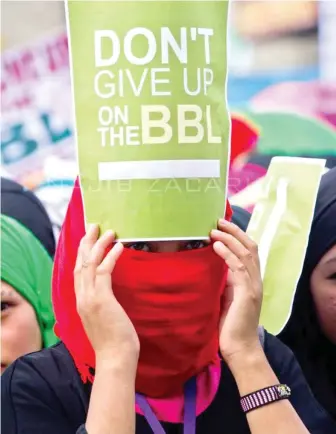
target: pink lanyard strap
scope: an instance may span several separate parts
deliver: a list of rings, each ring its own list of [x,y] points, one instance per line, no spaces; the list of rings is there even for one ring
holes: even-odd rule
[[[186,383],[184,390],[184,401],[185,405],[184,410],[184,434],[195,434],[196,430],[196,395],[197,389],[196,382],[196,378],[194,377]],[[158,419],[154,413],[147,400],[143,395],[136,393],[136,402],[142,411],[144,416],[151,428],[154,434],[166,434],[161,424]]]

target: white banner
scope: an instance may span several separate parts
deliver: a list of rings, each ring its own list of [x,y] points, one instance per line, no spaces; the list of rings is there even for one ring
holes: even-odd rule
[[[40,42],[14,50],[8,50],[2,53],[1,60],[1,109],[2,113],[12,110],[16,110],[35,106],[36,102],[36,98],[35,85],[49,77],[53,80],[60,76],[69,75],[69,68],[68,45],[66,32],[62,31],[61,33],[49,36]]]
[[[16,50],[5,51],[2,56],[1,69],[2,116],[1,121],[1,165],[5,172],[9,173],[15,179],[29,187],[33,187],[49,178],[44,168],[46,159],[53,156],[71,161],[75,159],[75,149],[73,141],[73,122],[71,92],[67,38],[65,32],[49,37],[39,43]]]

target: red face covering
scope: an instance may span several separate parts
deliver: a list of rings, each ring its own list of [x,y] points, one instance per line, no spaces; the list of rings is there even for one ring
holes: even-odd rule
[[[171,253],[151,253],[135,251],[126,248],[118,261],[113,274],[113,289],[116,297],[132,321],[139,336],[141,348],[136,381],[136,390],[149,397],[167,397],[181,393],[185,382],[190,378],[200,372],[216,359],[218,351],[218,325],[220,313],[220,302],[225,284],[227,271],[224,261],[213,252],[212,245],[201,249]],[[76,310],[73,274],[79,243],[85,232],[84,227],[83,209],[80,189],[76,183],[62,230],[56,254],[53,277],[53,300],[56,319],[56,333],[69,350],[84,381],[93,379],[89,369],[95,367],[95,356]],[[232,213],[228,205],[228,214]]]

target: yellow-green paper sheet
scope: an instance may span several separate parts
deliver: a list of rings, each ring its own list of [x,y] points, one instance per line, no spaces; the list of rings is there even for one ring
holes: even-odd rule
[[[277,334],[282,330],[289,318],[297,284],[302,271],[316,200],[319,185],[325,166],[325,160],[284,157],[273,157],[262,187],[262,195],[254,209],[247,231],[248,235],[259,245],[259,251],[261,270],[263,281],[263,301],[260,322],[270,333]]]
[[[228,0],[209,1],[139,1],[67,1],[66,6],[76,127],[75,132],[86,223],[98,223],[102,231],[113,229],[120,241],[133,241],[183,239],[205,239],[225,212],[228,158],[230,138],[230,124],[226,98],[227,64],[227,34]]]

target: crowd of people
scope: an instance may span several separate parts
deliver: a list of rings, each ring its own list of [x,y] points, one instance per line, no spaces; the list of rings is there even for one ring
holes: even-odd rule
[[[250,213],[227,203],[225,216],[211,232],[209,241],[181,241],[118,243],[112,230],[100,235],[97,224],[85,229],[81,190],[76,182],[56,249],[51,222],[41,203],[34,194],[13,181],[1,178],[1,318],[2,432],[9,434],[110,434],[215,433],[245,434],[294,433],[333,434],[336,430],[336,167],[322,176],[304,266],[297,288],[290,318],[280,335],[275,337],[259,326],[262,297],[262,284],[257,246],[245,233]]]

